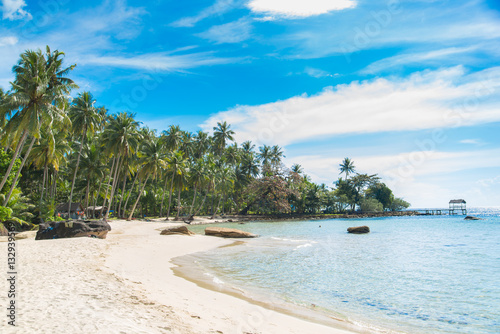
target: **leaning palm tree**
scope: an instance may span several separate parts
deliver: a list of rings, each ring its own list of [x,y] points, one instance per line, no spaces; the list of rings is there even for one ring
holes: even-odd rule
[[[340,173],[339,174],[345,173],[345,179],[347,182],[348,176],[349,174],[354,173],[355,173],[355,168],[354,163],[350,158],[346,157],[344,159],[341,164],[339,164]]]
[[[159,140],[155,136],[149,140],[145,140],[141,148],[141,167],[140,174],[144,180],[141,189],[128,217],[127,220],[131,220],[141,196],[150,177],[154,177],[159,174],[162,169],[166,168],[166,156]]]
[[[69,198],[68,213],[68,218],[70,215],[71,205],[75,183],[83,147],[89,136],[93,135],[100,125],[102,121],[101,113],[99,111],[95,106],[95,100],[90,92],[84,92],[79,94],[77,98],[74,100],[72,105],[69,110],[69,116],[72,122],[72,126],[73,134],[80,135],[80,148],[77,156],[77,160],[73,176],[71,189]]]
[[[27,138],[31,136],[31,142],[24,158],[28,157],[36,139],[40,137],[40,128],[43,122],[49,126],[56,120],[69,124],[69,119],[61,103],[69,93],[71,89],[77,87],[71,79],[65,76],[77,65],[72,65],[66,68],[62,66],[64,53],[57,50],[52,52],[47,45],[45,54],[40,50],[35,51],[29,50],[24,52],[17,64],[12,68],[16,78],[11,84],[11,93],[2,103],[1,109],[6,109],[14,111],[5,127],[5,132],[15,134],[17,144],[10,164],[0,184],[1,191],[11,171],[15,161],[20,154]],[[20,169],[24,166],[27,159],[23,159]],[[18,176],[13,184],[15,186]],[[9,200],[8,195],[4,201]]]

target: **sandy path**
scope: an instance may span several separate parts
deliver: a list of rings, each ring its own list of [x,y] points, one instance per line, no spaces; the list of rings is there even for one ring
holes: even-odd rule
[[[30,239],[17,241],[18,280],[17,285],[17,325],[15,329],[8,325],[6,315],[0,315],[0,333],[231,333],[348,333],[350,332],[313,323],[266,309],[234,297],[199,287],[195,284],[173,274],[171,258],[228,244],[228,240],[199,236],[160,236],[158,229],[165,227],[166,223],[123,222],[111,222],[113,229],[105,240],[83,238],[37,241]],[[3,278],[0,282],[1,308],[6,311],[8,284]],[[6,277],[7,250],[5,242],[0,242],[0,263]]]

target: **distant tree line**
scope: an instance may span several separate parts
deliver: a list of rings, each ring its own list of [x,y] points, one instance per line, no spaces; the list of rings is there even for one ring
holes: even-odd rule
[[[114,216],[129,219],[136,217],[153,216],[177,219],[182,216],[229,214],[252,214],[297,213],[301,214],[338,213],[357,210],[366,211],[400,210],[409,206],[404,200],[394,197],[391,190],[376,175],[358,174],[352,161],[347,158],[340,164],[340,173],[346,176],[335,181],[333,189],[313,183],[298,163],[288,168],[281,162],[284,157],[282,147],[264,145],[258,148],[249,140],[238,145],[234,140],[234,132],[226,122],[219,122],[211,134],[201,131],[194,133],[188,132],[175,125],[160,133],[141,125],[133,114],[125,112],[110,114],[104,106],[99,106],[91,93],[86,91],[77,93],[75,98],[70,98],[70,93],[78,87],[69,76],[75,65],[63,66],[64,52],[47,50],[25,51],[13,69],[15,77],[8,92],[0,91],[0,221],[12,219],[22,224],[35,217],[54,220],[55,207],[60,203],[81,203],[83,207],[104,207],[98,214],[108,218],[112,209]]]

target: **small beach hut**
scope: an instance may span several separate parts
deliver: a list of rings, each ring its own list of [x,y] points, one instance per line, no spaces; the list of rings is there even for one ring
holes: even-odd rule
[[[463,215],[467,215],[466,202],[464,199],[453,199],[449,201],[449,215],[457,215],[459,211]]]
[[[81,203],[71,203],[70,215],[71,219],[77,219],[82,216],[83,216],[84,212],[84,209]],[[62,203],[57,206],[55,211],[55,215],[60,217],[67,218],[68,218],[68,211],[69,203]]]
[[[88,217],[100,218],[101,211],[101,209],[104,215],[107,210],[107,207],[99,206],[90,206],[85,209],[86,215]]]

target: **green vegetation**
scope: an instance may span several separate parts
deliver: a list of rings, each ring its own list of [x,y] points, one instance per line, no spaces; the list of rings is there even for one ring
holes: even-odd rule
[[[53,220],[57,203],[81,203],[83,207],[100,206],[107,208],[103,211],[87,213],[109,217],[112,210],[114,216],[130,219],[137,217],[151,216],[170,217],[174,212],[177,219],[181,216],[247,213],[266,214],[288,213],[305,214],[332,214],[358,210],[367,211],[400,210],[410,205],[403,200],[395,197],[390,189],[375,175],[357,173],[353,161],[346,157],[339,167],[341,177],[335,182],[333,189],[313,183],[298,163],[288,169],[282,162],[284,155],[281,147],[263,145],[257,149],[249,140],[239,145],[234,140],[234,132],[226,122],[219,122],[211,135],[205,132],[189,133],[174,124],[160,134],[140,124],[131,113],[109,114],[104,107],[99,106],[90,91],[78,93],[72,100],[69,95],[78,86],[68,77],[75,66],[63,67],[64,53],[47,48],[46,52],[26,50],[13,68],[15,79],[8,92],[0,91],[0,205],[0,220],[14,219],[20,223],[27,223],[33,216]]]

